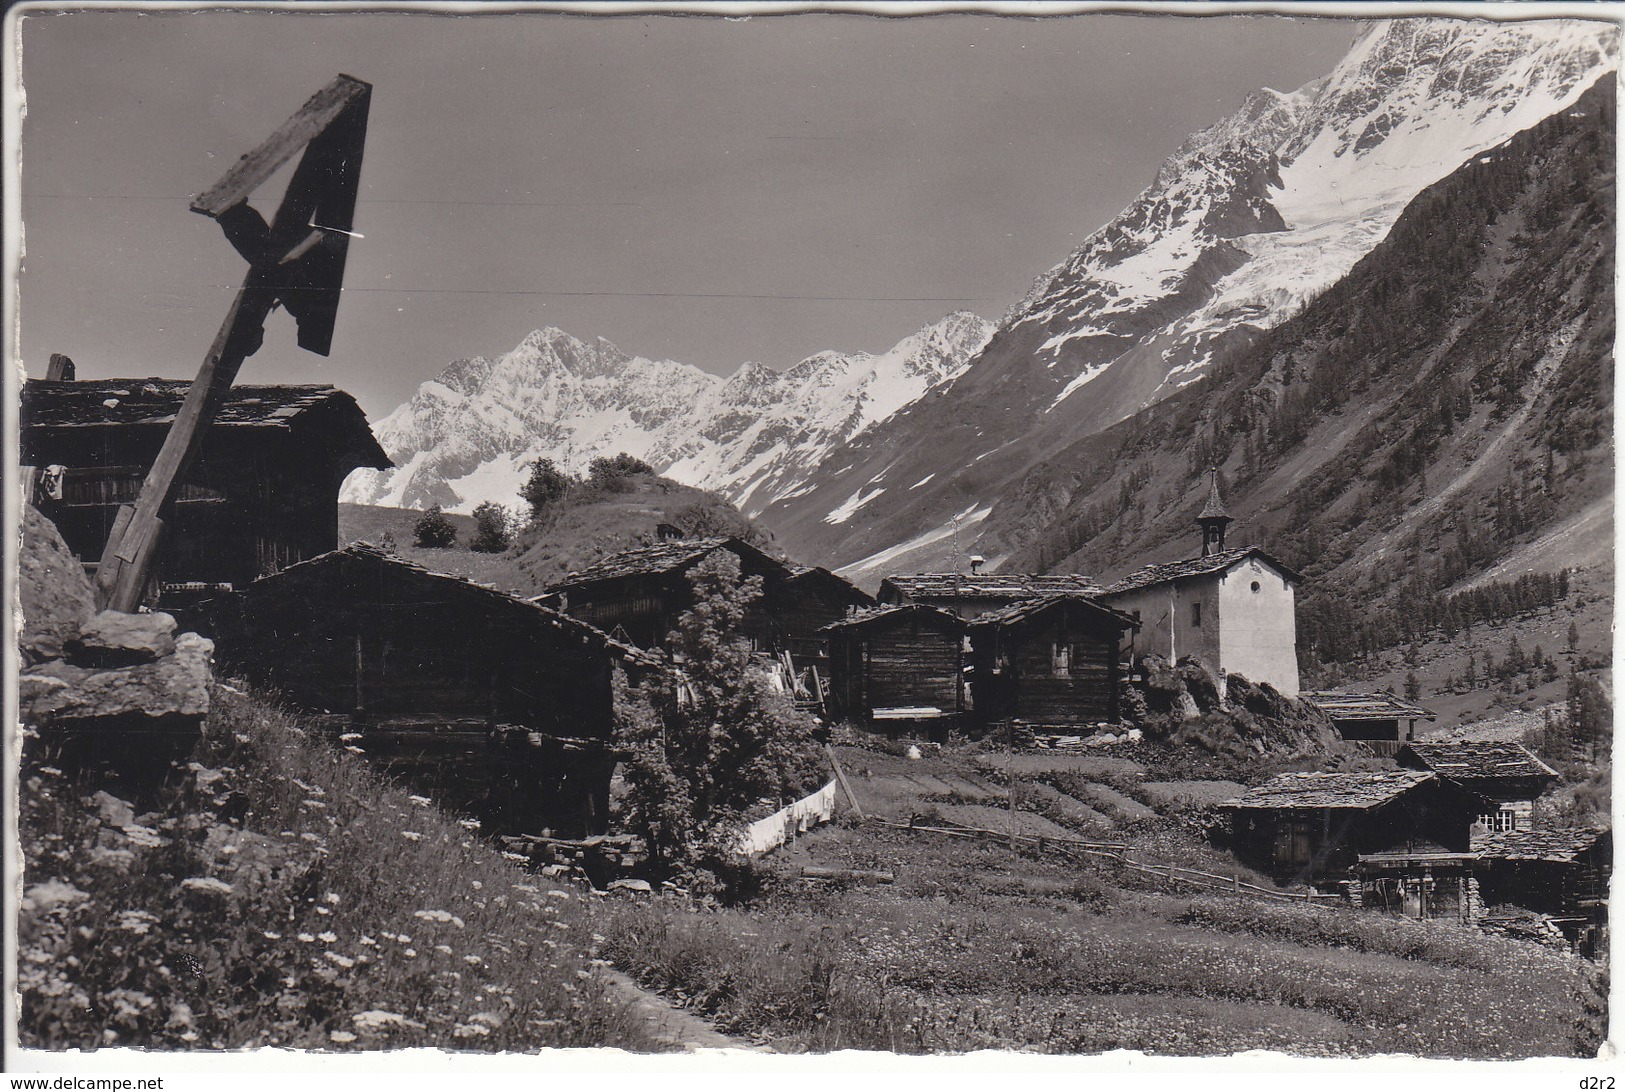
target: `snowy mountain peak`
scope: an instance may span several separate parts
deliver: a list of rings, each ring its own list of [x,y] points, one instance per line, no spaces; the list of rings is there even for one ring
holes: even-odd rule
[[[881,354],[820,351],[781,373],[760,362],[747,362],[726,379],[682,363],[628,356],[608,340],[583,341],[553,326],[534,330],[505,355],[455,361],[375,426],[376,435],[397,464],[395,471],[360,471],[347,481],[342,499],[360,503],[467,510],[487,499],[512,503],[530,463],[544,456],[579,474],[593,457],[627,451],[684,483],[719,490],[737,500],[763,489],[775,496],[790,489],[815,465],[818,455],[894,413],[936,384],[959,373],[990,337],[994,325],[967,312],[954,312]]]
[[[1618,29],[1610,23],[1575,20],[1495,21],[1405,18],[1376,23],[1362,33],[1333,72],[1290,93],[1261,89],[1231,115],[1184,141],[1133,204],[1042,278],[1006,320],[1049,370],[1051,409],[1121,363],[1144,374],[1116,382],[1117,399],[1090,411],[1109,423],[1203,375],[1216,338],[1241,327],[1271,328],[1342,276],[1382,238],[1410,198],[1470,158],[1573,102],[1603,72],[1617,65]]]

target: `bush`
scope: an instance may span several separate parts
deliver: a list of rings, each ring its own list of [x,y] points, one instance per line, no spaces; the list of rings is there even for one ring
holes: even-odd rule
[[[623,452],[611,457],[597,457],[590,462],[588,470],[588,483],[592,486],[608,492],[624,492],[630,490],[631,484],[627,479],[637,474],[650,475],[654,473],[653,468],[642,460]]]
[[[456,545],[457,533],[455,527],[442,511],[440,506],[436,504],[427,510],[414,524],[415,545],[424,548],[448,548]]]
[[[475,533],[469,544],[470,549],[477,552],[498,553],[510,546],[512,535],[512,517],[506,508],[493,502],[485,501],[475,508],[472,514],[476,524]]]
[[[816,787],[823,767],[813,736],[817,722],[794,708],[789,696],[774,689],[761,669],[753,665],[751,649],[741,632],[747,608],[760,593],[760,578],[741,579],[737,557],[720,550],[693,569],[694,604],[668,638],[669,652],[682,674],[682,698],[670,687],[621,688],[617,709],[617,738],[627,755],[623,771],[628,787],[624,816],[626,827],[645,838],[656,874],[684,875],[689,886],[718,885],[734,867],[734,844],[742,817],[763,798],[788,802]]]
[[[576,485],[577,481],[558,469],[553,460],[544,458],[531,463],[529,476],[520,491],[520,496],[530,508],[530,518],[537,521],[554,502],[562,498]]]

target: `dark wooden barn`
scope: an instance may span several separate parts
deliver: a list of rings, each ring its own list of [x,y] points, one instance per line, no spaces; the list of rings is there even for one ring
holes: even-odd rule
[[[1364,694],[1323,691],[1303,691],[1297,696],[1325,712],[1344,740],[1363,742],[1372,752],[1385,756],[1395,756],[1403,743],[1414,739],[1418,720],[1436,720],[1436,714],[1416,704],[1402,700],[1389,693]]]
[[[353,397],[329,385],[243,386],[233,388],[204,437],[200,453],[179,490],[160,543],[154,600],[169,605],[195,598],[204,588],[241,587],[256,578],[334,549],[338,543],[338,491],[347,474],[359,467],[391,467]],[[21,460],[36,507],[57,525],[70,549],[85,563],[98,563],[120,505],[133,504],[190,384],[161,378],[86,381],[27,381],[22,392],[20,423]]]
[[[790,565],[783,583],[769,582],[768,606],[796,666],[817,666],[823,677],[828,678],[828,652],[824,628],[844,619],[855,611],[874,607],[875,598],[837,574],[825,568]]]
[[[763,593],[748,611],[744,623],[746,635],[759,651],[777,657],[789,651],[798,665],[821,658],[820,629],[855,608],[872,604],[872,597],[828,570],[787,565],[738,538],[666,540],[612,554],[575,573],[535,599],[607,631],[624,634],[629,641],[643,648],[661,647],[680,616],[694,604],[689,573],[705,559],[722,550],[737,556],[742,577],[760,577]]]
[[[1482,741],[1412,741],[1401,748],[1395,761],[1404,768],[1428,771],[1485,799],[1487,808],[1477,818],[1489,832],[1531,829],[1534,801],[1560,780],[1560,774],[1518,743]]]
[[[964,622],[949,612],[922,605],[903,605],[863,610],[823,630],[829,641],[830,670],[829,715],[864,722],[935,720],[959,716],[964,710],[963,648]]]
[[[985,613],[969,626],[972,700],[979,721],[1015,721],[1038,726],[1077,726],[1118,720],[1123,634],[1138,627],[1134,618],[1081,595],[1055,595]]]
[[[1233,844],[1237,855],[1280,879],[1304,882],[1342,878],[1362,855],[1389,852],[1466,852],[1481,801],[1427,772],[1400,770],[1367,772],[1283,774],[1221,806],[1231,816]]]
[[[947,610],[969,623],[988,613],[1019,603],[1049,596],[1072,594],[1088,595],[1101,590],[1097,583],[1085,576],[974,572],[940,572],[889,576],[882,581],[876,598],[881,605],[919,604]]]
[[[600,831],[607,820],[614,707],[611,675],[618,664],[634,681],[660,669],[657,660],[571,617],[505,593],[411,564],[362,542],[295,565],[184,612],[186,624],[215,639],[219,666],[312,712],[342,714],[345,724],[365,737],[361,745],[454,809],[470,811],[501,832]]]
[[[1499,831],[1480,838],[1474,847],[1478,860],[1475,870],[1485,906],[1507,905],[1579,921],[1596,922],[1603,920],[1613,859],[1611,830],[1588,827],[1567,829]]]

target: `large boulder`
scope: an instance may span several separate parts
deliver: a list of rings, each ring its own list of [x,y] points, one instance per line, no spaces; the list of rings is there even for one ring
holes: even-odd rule
[[[19,647],[25,666],[62,657],[66,643],[79,636],[82,627],[96,614],[94,595],[80,561],[70,552],[54,524],[31,506],[25,506],[18,569],[19,602],[22,618]]]
[[[200,718],[208,713],[213,642],[194,633],[185,633],[173,641],[173,653],[150,663],[114,668],[92,668],[57,660],[33,666],[19,677],[20,710],[24,723],[64,726],[70,723],[137,716],[155,719],[175,717]]]
[[[83,625],[78,636],[66,642],[65,647],[70,662],[83,667],[117,667],[151,663],[175,653],[175,619],[167,613],[128,614],[116,611],[101,611]]]

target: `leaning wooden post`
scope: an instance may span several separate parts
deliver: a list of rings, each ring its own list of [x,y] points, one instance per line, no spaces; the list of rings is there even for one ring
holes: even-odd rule
[[[177,486],[192,466],[205,434],[244,360],[258,347],[264,321],[276,299],[263,288],[246,285],[240,289],[146,477],[135,506],[121,506],[96,574],[96,593],[102,608],[132,613],[139,604],[152,564],[162,525]]]
[[[240,158],[216,184],[192,201],[192,210],[217,220],[231,245],[249,262],[249,270],[146,477],[136,504],[120,508],[96,573],[96,598],[103,609],[134,612],[152,572],[163,520],[244,360],[262,345],[264,319],[279,302],[296,318],[301,347],[325,356],[329,352],[357,193],[371,92],[371,85],[342,75],[322,89],[260,145]],[[253,190],[301,151],[301,159],[270,225],[247,202]]]

